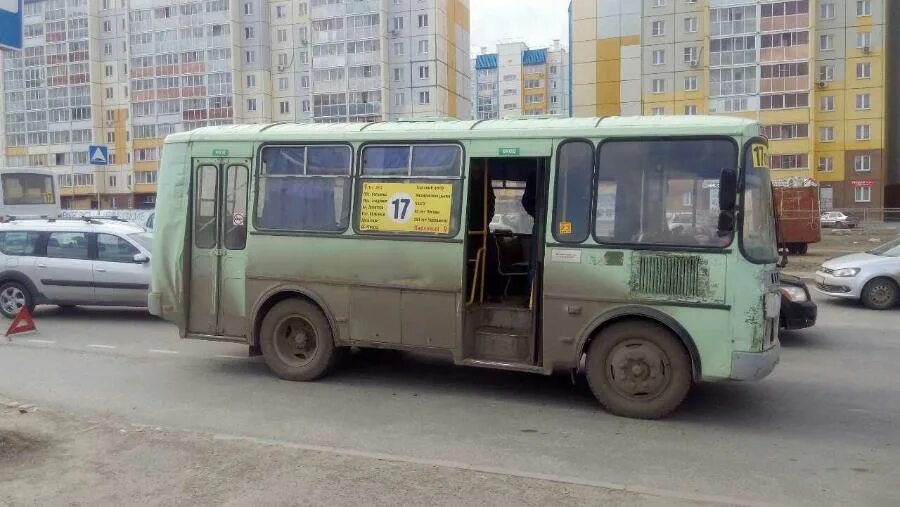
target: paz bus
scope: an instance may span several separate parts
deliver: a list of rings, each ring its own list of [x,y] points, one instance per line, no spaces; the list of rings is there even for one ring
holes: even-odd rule
[[[61,209],[59,195],[58,178],[52,170],[37,168],[2,168],[0,172],[0,220],[6,220],[11,217],[56,218],[60,215]]]
[[[362,124],[286,124],[218,126],[170,135],[166,140],[159,179],[150,311],[178,325],[181,337],[244,343],[280,378],[308,382],[328,374],[350,347],[398,349],[444,355],[458,365],[547,374],[583,371],[597,400],[613,414],[642,418],[658,418],[677,408],[696,381],[763,379],[779,359],[777,252],[766,140],[756,122],[732,117],[547,118],[475,121],[430,119]]]

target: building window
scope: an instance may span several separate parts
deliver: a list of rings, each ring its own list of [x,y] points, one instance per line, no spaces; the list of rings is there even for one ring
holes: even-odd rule
[[[787,124],[767,125],[762,127],[763,135],[770,140],[784,140],[806,138],[808,137],[809,125],[805,123],[801,123],[799,124]]]
[[[698,17],[685,17],[684,20],[684,31],[687,33],[697,33],[699,29],[698,24]]]
[[[865,93],[861,94],[856,94],[856,110],[869,110],[871,107],[871,97],[869,93]]]
[[[421,28],[425,28],[429,26],[429,23],[428,14],[422,14],[418,15],[418,27]]]
[[[290,112],[290,102],[288,101],[281,101],[279,104],[279,108],[280,114],[289,114]]]
[[[685,105],[684,108],[684,114],[687,115],[697,115],[698,110],[696,105]]]
[[[867,16],[871,16],[871,0],[860,0],[856,2],[856,9],[857,17]]]
[[[112,22],[106,19],[103,23],[103,31],[106,32],[111,32],[112,30]]]
[[[651,25],[651,34],[654,36],[661,36],[665,35],[665,25],[664,21],[653,21]]]
[[[856,47],[859,49],[864,49],[871,48],[872,34],[870,31],[861,31],[857,33],[857,38]]]
[[[835,96],[821,96],[820,99],[820,112],[831,112],[835,111]]]
[[[820,5],[820,18],[823,20],[831,20],[835,18],[835,5],[832,3],[824,3]]]
[[[828,126],[824,127],[819,127],[819,142],[833,142],[835,137],[835,131],[833,126]]]
[[[871,79],[871,63],[858,63],[856,67],[856,74],[858,79]]]
[[[282,43],[287,42],[287,30],[285,29],[279,29],[277,32],[277,38],[278,42]]]
[[[652,61],[653,65],[665,65],[665,50],[661,49],[657,49],[652,51]]]
[[[393,29],[398,31],[403,29],[404,27],[404,18],[399,16],[393,18]]]
[[[403,42],[395,42],[393,46],[394,48],[394,54],[397,56],[403,56],[405,53],[405,47]]]
[[[861,141],[866,141],[871,139],[871,126],[868,124],[860,124],[856,126],[856,140]]]
[[[866,203],[871,202],[871,187],[865,186],[855,186],[854,189],[854,194],[855,202],[862,203]]]
[[[665,79],[653,79],[652,84],[652,93],[665,93]]]
[[[107,99],[112,99],[114,94],[114,92],[113,87],[107,87],[105,90],[105,94]]]
[[[393,69],[393,80],[396,81],[401,81],[402,79],[403,69],[401,68],[397,68]]]
[[[310,111],[310,101],[308,100],[303,100],[302,103],[302,112],[307,113]]]
[[[819,80],[825,82],[830,82],[834,80],[834,65],[827,64],[829,65],[821,65],[819,68]]]
[[[256,75],[252,74],[250,74],[246,76],[246,81],[248,89],[249,88],[254,88],[256,85]]]
[[[310,84],[309,83],[309,76],[305,75],[301,77],[301,88],[309,88]]]
[[[665,107],[653,107],[650,113],[654,116],[660,116],[665,115]]]
[[[113,66],[111,65],[106,65],[104,71],[106,77],[112,77],[113,75]]]
[[[245,50],[245,63],[254,63],[256,59],[255,51],[251,50],[247,50],[246,52]]]
[[[282,5],[278,5],[277,7],[276,5],[276,18],[280,19],[286,17],[286,6]]]
[[[854,167],[855,171],[860,172],[870,172],[872,168],[872,156],[867,154],[865,155],[859,155],[855,156],[854,161]]]
[[[783,169],[787,170],[798,169],[806,169],[808,166],[808,154],[787,154],[783,155],[772,155],[770,158],[770,169]]]
[[[249,40],[255,38],[255,32],[253,27],[251,26],[247,26],[249,27],[245,27],[245,39]]]
[[[399,106],[403,106],[405,103],[405,95],[402,93],[395,93],[394,98],[394,105]]]
[[[427,55],[429,52],[429,41],[427,40],[422,40],[418,41],[418,51],[420,55]]]
[[[832,157],[828,156],[824,156],[819,158],[818,171],[821,172],[833,172],[834,168],[834,162]]]
[[[257,99],[255,98],[249,98],[251,99],[247,99],[247,111],[257,111]]]
[[[244,7],[245,16],[246,15],[252,15],[253,13],[253,3],[251,2],[245,2]]]
[[[307,16],[308,14],[308,6],[306,2],[300,2],[299,5],[298,14],[301,16]]]
[[[653,7],[664,7],[666,4],[666,0],[654,0]]]
[[[698,80],[696,76],[688,76],[684,78],[684,91],[694,91],[698,90]]]
[[[278,85],[279,91],[284,91],[288,89],[288,78],[284,77],[280,77],[278,81]]]
[[[830,34],[820,35],[819,44],[819,51],[832,51],[834,48],[834,36]]]
[[[419,78],[422,79],[429,79],[430,75],[430,67],[426,65],[421,65],[423,66],[419,66]]]
[[[693,65],[697,65],[699,58],[699,47],[683,47],[683,56],[684,62]]]
[[[419,100],[419,104],[421,105],[425,105],[430,104],[430,91],[422,91],[418,93]]]

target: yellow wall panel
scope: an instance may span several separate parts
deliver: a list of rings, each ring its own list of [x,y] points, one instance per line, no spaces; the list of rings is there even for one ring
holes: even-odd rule
[[[611,82],[620,83],[621,79],[621,60],[607,60],[605,61],[598,61],[596,65],[596,70],[595,81],[599,83],[602,82]]]
[[[597,60],[621,60],[621,53],[622,39],[617,37],[613,38],[601,39],[596,41],[596,54]]]

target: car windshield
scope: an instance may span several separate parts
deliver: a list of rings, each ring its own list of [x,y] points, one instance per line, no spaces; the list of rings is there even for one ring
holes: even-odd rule
[[[900,238],[899,238],[887,243],[868,251],[870,254],[888,257],[900,257]]]
[[[136,242],[149,252],[152,251],[152,234],[145,232],[141,232],[127,235]]]

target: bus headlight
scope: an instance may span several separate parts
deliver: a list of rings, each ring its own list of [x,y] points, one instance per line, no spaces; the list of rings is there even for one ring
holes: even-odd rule
[[[836,277],[854,277],[860,272],[860,268],[845,268],[839,269],[833,271],[832,275]]]
[[[782,294],[789,300],[793,302],[804,302],[808,300],[806,292],[803,288],[794,286],[781,286],[780,289]]]

